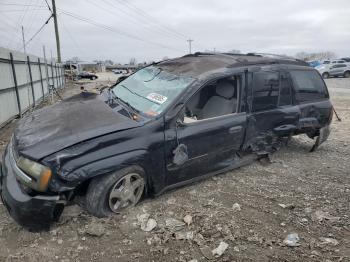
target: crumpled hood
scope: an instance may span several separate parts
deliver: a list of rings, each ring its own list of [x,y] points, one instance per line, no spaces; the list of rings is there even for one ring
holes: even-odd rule
[[[83,93],[68,99],[54,105],[37,110],[19,121],[14,133],[14,139],[16,147],[18,153],[32,159],[37,160],[68,147],[83,141],[91,139],[95,137],[114,132],[133,128],[142,125],[142,124],[114,111],[106,104],[95,95],[84,98]]]

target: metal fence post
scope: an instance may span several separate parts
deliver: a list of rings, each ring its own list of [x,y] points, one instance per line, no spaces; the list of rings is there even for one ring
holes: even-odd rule
[[[42,76],[41,65],[40,58],[38,58],[38,62],[39,70],[40,78],[42,90],[42,97],[44,100],[45,95],[44,90],[43,80]]]
[[[65,86],[66,82],[65,73],[65,68],[63,67],[61,68],[62,74],[62,76],[64,88],[67,86]]]
[[[27,56],[28,70],[29,68],[30,83],[32,92],[33,100],[33,107],[35,107],[35,96],[33,83],[32,74],[30,60],[29,56]]]
[[[51,71],[52,83],[53,87],[55,87],[54,84],[54,80],[53,67],[52,60],[51,63]]]
[[[57,63],[55,63],[55,71],[56,75],[57,87],[60,87],[60,81],[58,72]]]
[[[56,62],[54,66],[55,72],[56,86],[58,90],[59,86],[58,78],[57,71],[57,64]]]
[[[20,119],[22,117],[22,113],[20,99],[18,88],[17,80],[16,75],[14,63],[13,59],[13,55],[14,54],[10,53],[10,58],[12,70],[14,82],[14,87],[16,95],[18,108],[19,114]]]

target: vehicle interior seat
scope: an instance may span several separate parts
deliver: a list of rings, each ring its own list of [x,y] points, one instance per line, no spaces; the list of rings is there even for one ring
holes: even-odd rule
[[[222,79],[217,82],[216,89],[216,94],[209,98],[208,100],[199,114],[199,119],[205,119],[215,117],[232,113],[236,111],[237,103],[237,99],[235,96],[236,92],[235,91],[235,87],[232,82],[225,79]]]
[[[193,95],[186,105],[186,111],[187,109],[186,115],[191,116],[189,117],[197,116],[200,114],[198,113],[202,110],[199,108],[199,104],[201,96],[201,92],[198,92],[194,95]]]

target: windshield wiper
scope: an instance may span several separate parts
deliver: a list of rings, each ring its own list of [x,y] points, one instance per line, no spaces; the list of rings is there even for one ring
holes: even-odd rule
[[[142,98],[151,102],[155,104],[157,104],[157,103],[150,99],[135,92],[131,90],[125,86],[123,85],[119,85],[123,87],[131,93]]]
[[[126,112],[127,111],[131,119],[133,119],[133,116],[130,114],[130,109],[135,112],[131,112],[132,113],[136,112],[137,113],[139,114],[141,112],[129,104],[128,102],[123,100],[116,95],[112,89],[113,97],[114,99],[118,101],[118,103],[122,105],[126,110],[127,108]]]

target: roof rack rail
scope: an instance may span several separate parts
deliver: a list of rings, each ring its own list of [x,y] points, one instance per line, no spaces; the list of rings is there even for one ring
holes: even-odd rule
[[[247,53],[247,55],[251,55],[264,57],[280,59],[285,59],[289,60],[300,61],[300,60],[290,56],[284,55],[275,54],[271,53],[255,53],[251,52],[253,53]]]
[[[214,55],[221,56],[233,59],[235,59],[235,58],[231,56],[235,55],[240,56],[245,56],[245,54],[238,54],[228,53],[212,52],[214,53],[210,52],[196,52],[193,54],[188,54],[183,57],[197,57],[203,55],[203,56],[205,55],[209,56]]]

